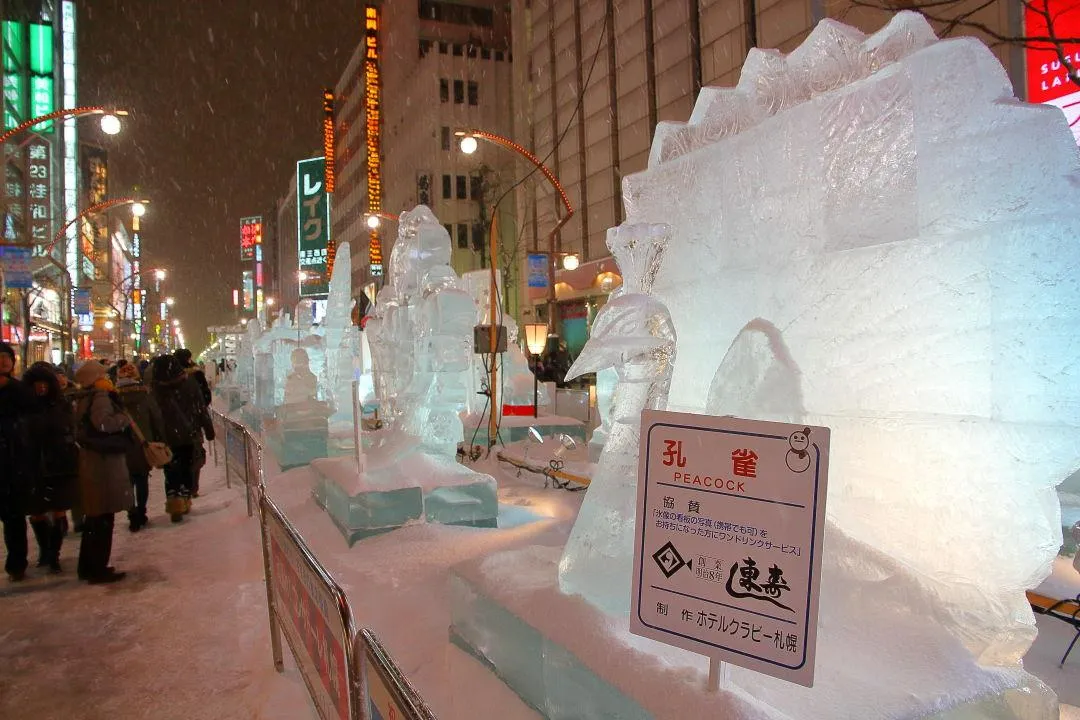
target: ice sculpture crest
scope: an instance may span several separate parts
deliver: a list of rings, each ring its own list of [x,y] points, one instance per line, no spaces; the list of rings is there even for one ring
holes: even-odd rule
[[[702,89],[689,123],[660,123],[647,170],[623,180],[628,222],[609,237],[627,280],[657,272],[651,296],[629,290],[604,308],[575,372],[611,365],[621,368],[614,428],[560,566],[560,586],[613,613],[628,610],[637,440],[635,412],[666,396],[671,409],[829,425],[834,429],[818,662],[833,663],[813,695],[760,682],[751,692],[797,716],[818,715],[797,708],[876,668],[891,679],[859,688],[876,700],[880,717],[925,712],[912,692],[973,697],[1030,682],[1016,667],[1035,633],[1023,592],[1045,576],[1062,537],[1055,488],[1080,461],[1080,322],[1080,225],[1071,200],[1080,177],[1076,146],[1059,110],[1015,101],[1004,70],[976,39],[937,40],[922,16],[902,12],[873,37],[826,20],[790,55],[752,49],[736,89]],[[640,237],[642,223],[668,223],[672,245],[662,267],[619,245],[620,239]],[[671,326],[665,316],[663,333],[642,332],[644,316],[659,318],[666,307],[680,342],[668,392],[659,365],[646,369]],[[859,632],[871,628],[899,641],[884,654]],[[927,662],[938,671],[920,687],[904,686]]]

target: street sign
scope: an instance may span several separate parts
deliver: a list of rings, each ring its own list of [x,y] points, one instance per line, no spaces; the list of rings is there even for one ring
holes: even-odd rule
[[[527,258],[528,278],[528,287],[533,288],[546,288],[548,285],[548,256],[544,254],[529,254]]]
[[[92,313],[92,289],[88,287],[79,287],[74,289],[74,313],[78,315],[88,315]]]
[[[5,287],[9,289],[30,289],[33,285],[33,277],[30,265],[32,256],[32,249],[28,247],[0,247],[0,257],[2,261]]]
[[[643,412],[630,632],[809,687],[813,685],[822,543],[824,524],[830,432],[829,428],[648,410]]]
[[[331,238],[330,209],[330,198],[325,188],[325,158],[319,157],[300,161],[297,165],[297,227],[299,270],[303,275],[300,285],[300,297],[325,297],[328,292],[328,263]]]

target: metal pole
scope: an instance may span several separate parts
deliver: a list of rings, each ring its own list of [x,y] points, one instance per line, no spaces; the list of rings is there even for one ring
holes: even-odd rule
[[[266,524],[266,505],[264,499],[260,499],[260,526],[268,611],[270,636],[273,661],[275,669],[278,673],[284,673],[284,667],[280,633],[276,617],[276,608],[273,595],[272,582],[272,570],[269,549],[269,542]]]
[[[538,418],[538,375],[540,355],[535,355],[533,370],[534,378],[534,418]]]
[[[249,451],[249,436],[246,428],[243,434],[244,452],[244,481],[246,504],[248,517],[253,517],[252,495],[251,490],[248,464],[247,460]]]
[[[362,410],[360,406],[359,393],[359,381],[354,379],[352,383],[352,404],[354,431],[355,457],[358,470],[362,470],[361,457],[363,453],[362,446]]]
[[[489,233],[491,262],[490,271],[489,323],[490,357],[489,391],[490,405],[488,432],[488,448],[493,447],[497,441],[498,429],[499,397],[497,385],[497,353],[498,333],[496,308],[499,298],[497,276],[497,230],[497,213],[493,213]]]

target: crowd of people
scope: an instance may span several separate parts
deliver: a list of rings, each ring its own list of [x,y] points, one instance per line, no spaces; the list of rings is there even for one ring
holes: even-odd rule
[[[215,440],[209,409],[211,393],[206,377],[186,349],[141,362],[88,360],[71,372],[65,367],[37,361],[17,377],[15,352],[9,344],[0,342],[0,514],[6,550],[5,570],[11,582],[23,581],[29,565],[28,523],[38,546],[37,567],[48,573],[62,573],[59,554],[68,533],[81,533],[77,577],[91,584],[113,583],[126,576],[109,564],[116,513],[126,512],[131,533],[148,527],[149,477],[155,466],[164,468],[165,511],[173,522],[183,522],[199,492],[199,474],[207,459],[203,440]]]

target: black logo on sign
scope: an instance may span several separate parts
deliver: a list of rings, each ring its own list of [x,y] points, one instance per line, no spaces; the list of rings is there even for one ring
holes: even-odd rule
[[[664,574],[666,578],[671,578],[680,568],[690,565],[680,555],[673,544],[669,541],[656,552],[652,557]]]

